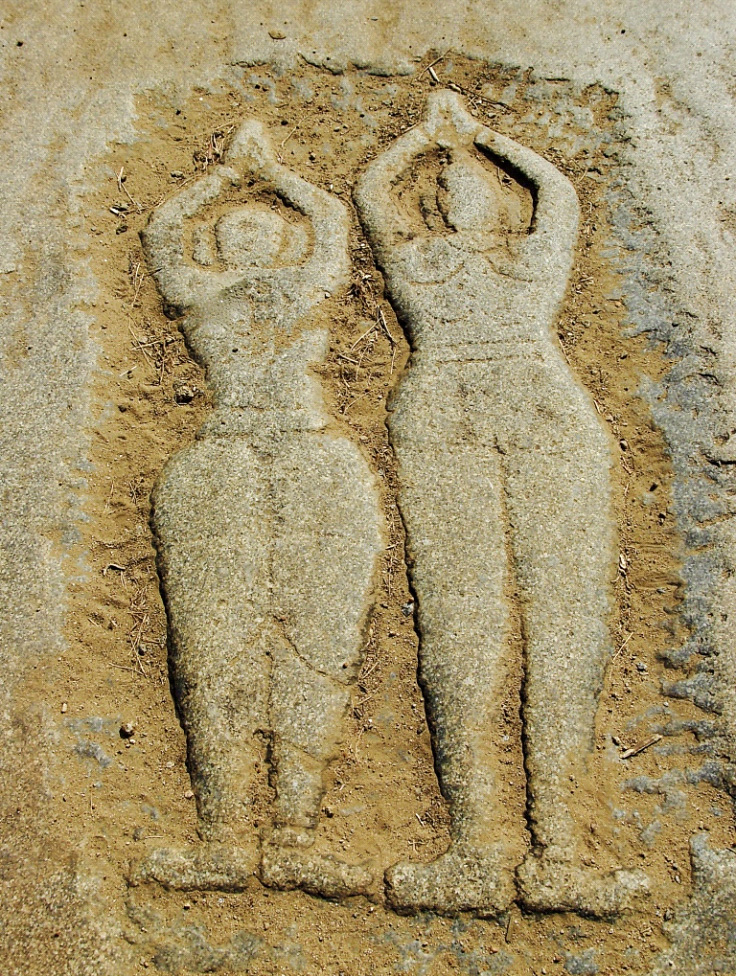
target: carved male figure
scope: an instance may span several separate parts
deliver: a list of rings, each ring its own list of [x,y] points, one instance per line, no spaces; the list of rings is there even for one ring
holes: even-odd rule
[[[323,792],[323,774],[338,745],[351,684],[360,665],[361,627],[371,597],[376,560],[381,544],[377,495],[365,459],[351,442],[330,428],[318,382],[309,369],[327,354],[327,329],[310,325],[310,316],[326,296],[345,286],[348,274],[346,209],[337,199],[303,180],[278,162],[262,125],[247,120],[236,133],[225,161],[154,212],[142,239],[165,303],[182,317],[181,328],[195,357],[205,366],[215,408],[193,443],[170,460],[155,491],[153,518],[169,624],[171,669],[178,708],[187,737],[188,759],[204,844],[185,851],[161,850],[149,856],[135,876],[182,888],[242,888],[257,869],[264,883],[334,895],[363,891],[371,878],[362,868],[310,852]],[[273,830],[266,829],[261,859],[254,801],[268,763],[274,789]]]
[[[504,846],[498,784],[501,768],[489,732],[499,723],[509,618],[506,589],[514,586],[521,608],[525,654],[523,720],[529,820],[533,847],[516,874],[521,897],[529,907],[604,915],[620,910],[644,879],[621,870],[608,874],[580,863],[582,833],[575,812],[592,751],[597,701],[610,648],[608,629],[610,583],[616,575],[611,501],[609,441],[589,399],[567,367],[556,340],[555,325],[571,267],[578,226],[578,202],[572,185],[556,168],[535,153],[485,128],[468,113],[459,94],[443,90],[430,95],[425,117],[370,164],[356,187],[356,204],[385,278],[388,295],[412,343],[412,359],[390,413],[390,432],[399,463],[401,507],[406,524],[412,580],[417,594],[420,637],[420,679],[425,692],[440,784],[453,816],[450,850],[430,864],[400,863],[386,873],[390,899],[397,908],[498,913],[514,898],[513,867]],[[528,232],[512,237],[503,231],[503,199],[486,163],[490,158],[532,190],[533,216]],[[434,188],[440,225],[408,210],[396,186],[418,179],[414,171],[433,158],[440,169]]]

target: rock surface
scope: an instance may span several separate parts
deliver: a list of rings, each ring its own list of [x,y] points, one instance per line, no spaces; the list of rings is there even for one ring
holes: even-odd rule
[[[617,972],[698,974],[733,969],[732,867],[736,676],[732,508],[736,385],[732,298],[736,284],[731,63],[736,17],[729,5],[556,4],[356,4],[89,4],[58,0],[44,6],[12,3],[2,12],[2,236],[0,622],[0,833],[3,972],[16,973],[258,972]],[[402,214],[431,228],[436,244],[396,265],[370,214],[369,174],[448,88],[509,160],[487,201],[467,161],[424,157],[399,187]],[[574,185],[582,216],[570,272],[573,218],[557,242],[549,277],[511,277],[519,249],[493,255],[494,275],[472,269],[488,259],[474,243],[450,251],[441,238],[501,199],[506,234],[528,222],[544,196],[511,147],[526,147]],[[188,238],[194,258],[176,281],[151,256],[170,245],[152,229],[196,193],[217,231]],[[487,333],[503,319],[540,334],[520,356],[488,351]],[[318,189],[331,230],[321,236],[308,205],[273,184],[287,172]],[[164,467],[152,512],[169,615],[173,685],[171,694],[147,497]],[[639,890],[637,864],[651,886],[618,921],[619,901],[589,875]],[[428,323],[453,321],[465,334],[433,348]],[[263,263],[245,287],[237,270],[246,251]],[[441,269],[464,289],[434,288]],[[472,767],[484,747],[492,777]],[[416,599],[417,627],[400,609]],[[403,518],[413,593],[407,588]],[[142,254],[135,235],[150,226]]]
[[[597,876],[580,868],[575,800],[593,745],[597,699],[611,650],[608,628],[611,583],[616,574],[609,472],[611,447],[594,407],[565,364],[554,331],[568,280],[577,236],[578,201],[571,183],[541,157],[479,125],[454,91],[431,93],[423,120],[371,164],[358,185],[356,199],[400,322],[404,323],[414,351],[408,373],[399,385],[388,424],[398,460],[399,503],[406,525],[410,576],[419,601],[420,679],[426,694],[440,784],[452,817],[452,849],[433,865],[403,865],[390,870],[391,899],[395,904],[450,912],[475,908],[494,915],[508,907],[514,889],[496,846],[501,829],[497,782],[504,770],[493,754],[492,729],[499,724],[505,674],[499,663],[508,643],[507,586],[518,592],[525,638],[523,729],[532,851],[520,873],[521,894],[528,906],[548,911],[573,909],[606,916],[625,906],[627,882]],[[394,198],[401,175],[434,150],[449,154],[437,178],[445,233],[412,227]],[[484,152],[532,187],[534,211],[529,232],[504,228],[502,183],[480,163]],[[466,861],[472,877],[483,876],[475,905],[463,875]]]

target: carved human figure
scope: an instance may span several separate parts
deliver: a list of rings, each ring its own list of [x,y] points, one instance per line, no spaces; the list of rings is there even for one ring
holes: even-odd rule
[[[382,546],[377,495],[368,465],[356,446],[329,425],[318,381],[309,368],[325,359],[328,330],[309,325],[310,316],[325,297],[346,285],[348,220],[343,204],[279,164],[261,124],[246,120],[236,133],[224,162],[155,211],[143,235],[145,251],[166,305],[182,317],[180,327],[193,354],[205,368],[215,407],[193,444],[170,459],[154,492],[153,522],[169,624],[172,683],[187,741],[188,761],[204,843],[186,850],[156,850],[136,869],[135,880],[155,879],[170,887],[241,889],[257,870],[265,884],[305,889],[331,896],[363,891],[371,878],[363,868],[310,852],[323,793],[323,774],[338,745],[351,686],[360,665],[361,629],[372,595],[376,560]],[[256,804],[269,766],[274,794],[270,826],[260,821]]]
[[[524,640],[523,735],[532,848],[516,874],[520,897],[530,908],[604,915],[618,911],[645,882],[637,874],[583,866],[583,825],[576,814],[586,789],[598,697],[611,648],[609,636],[610,584],[616,575],[608,440],[591,401],[566,365],[556,340],[555,325],[571,268],[578,223],[578,202],[572,185],[555,167],[530,150],[485,128],[468,113],[460,96],[450,90],[430,94],[424,119],[370,163],[356,186],[355,201],[386,282],[387,293],[411,341],[412,359],[392,404],[388,426],[399,463],[400,505],[406,525],[411,577],[417,597],[420,638],[420,668],[441,788],[451,808],[452,840],[449,850],[431,863],[399,863],[387,872],[388,897],[397,908],[498,914],[514,898],[513,862],[504,844],[503,812],[498,801],[501,764],[490,733],[500,722],[509,628],[509,590],[519,597]],[[523,234],[508,235],[500,181],[489,170],[489,159],[532,190],[533,218]],[[432,204],[411,214],[397,186],[418,184],[420,168],[434,159],[438,168]]]

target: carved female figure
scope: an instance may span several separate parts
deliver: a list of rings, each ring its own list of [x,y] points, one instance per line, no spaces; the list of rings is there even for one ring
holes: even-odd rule
[[[441,787],[453,815],[450,850],[430,864],[397,864],[387,874],[390,901],[401,909],[468,910],[491,915],[505,908],[514,895],[513,864],[503,842],[503,814],[498,801],[501,767],[491,734],[500,719],[509,618],[507,589],[514,587],[520,606],[524,637],[523,732],[532,849],[516,874],[520,895],[528,907],[603,915],[619,910],[644,881],[622,870],[607,874],[582,864],[583,833],[575,808],[585,794],[597,702],[611,648],[608,631],[610,581],[616,577],[608,439],[590,401],[562,358],[554,328],[570,272],[578,222],[578,199],[568,179],[540,156],[478,124],[454,91],[430,94],[425,118],[371,162],[356,188],[355,199],[396,312],[411,338],[412,360],[393,403],[389,426],[399,465],[401,509],[406,523],[412,582],[418,598],[420,667]],[[490,158],[532,191],[534,211],[529,231],[512,238],[504,232],[498,183],[484,163]],[[441,226],[406,209],[396,187],[434,154],[441,157],[433,204]]]
[[[171,887],[239,889],[258,869],[264,883],[335,895],[364,890],[370,878],[362,868],[310,852],[323,791],[322,776],[338,745],[351,684],[360,665],[361,626],[371,598],[376,559],[382,546],[376,490],[365,460],[352,442],[330,428],[317,379],[309,370],[327,354],[327,329],[310,324],[310,316],[326,296],[343,287],[348,277],[347,218],[343,204],[279,164],[261,124],[247,120],[236,133],[224,162],[155,211],[142,238],[165,304],[183,317],[180,326],[195,357],[205,366],[215,409],[192,443],[169,461],[155,490],[153,519],[169,625],[172,682],[187,741],[189,766],[204,844],[185,851],[157,850],[138,868],[137,879],[153,878]],[[274,791],[272,825],[260,823],[255,805],[268,766]],[[250,184],[244,204],[242,184]]]

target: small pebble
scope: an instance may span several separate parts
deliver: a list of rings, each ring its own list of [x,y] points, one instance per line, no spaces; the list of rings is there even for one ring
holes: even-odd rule
[[[196,397],[197,389],[188,384],[184,383],[176,383],[174,386],[175,401],[179,404],[188,404]]]
[[[122,724],[121,725],[119,731],[120,737],[124,739],[131,739],[135,732],[135,729],[132,723],[127,722]]]

